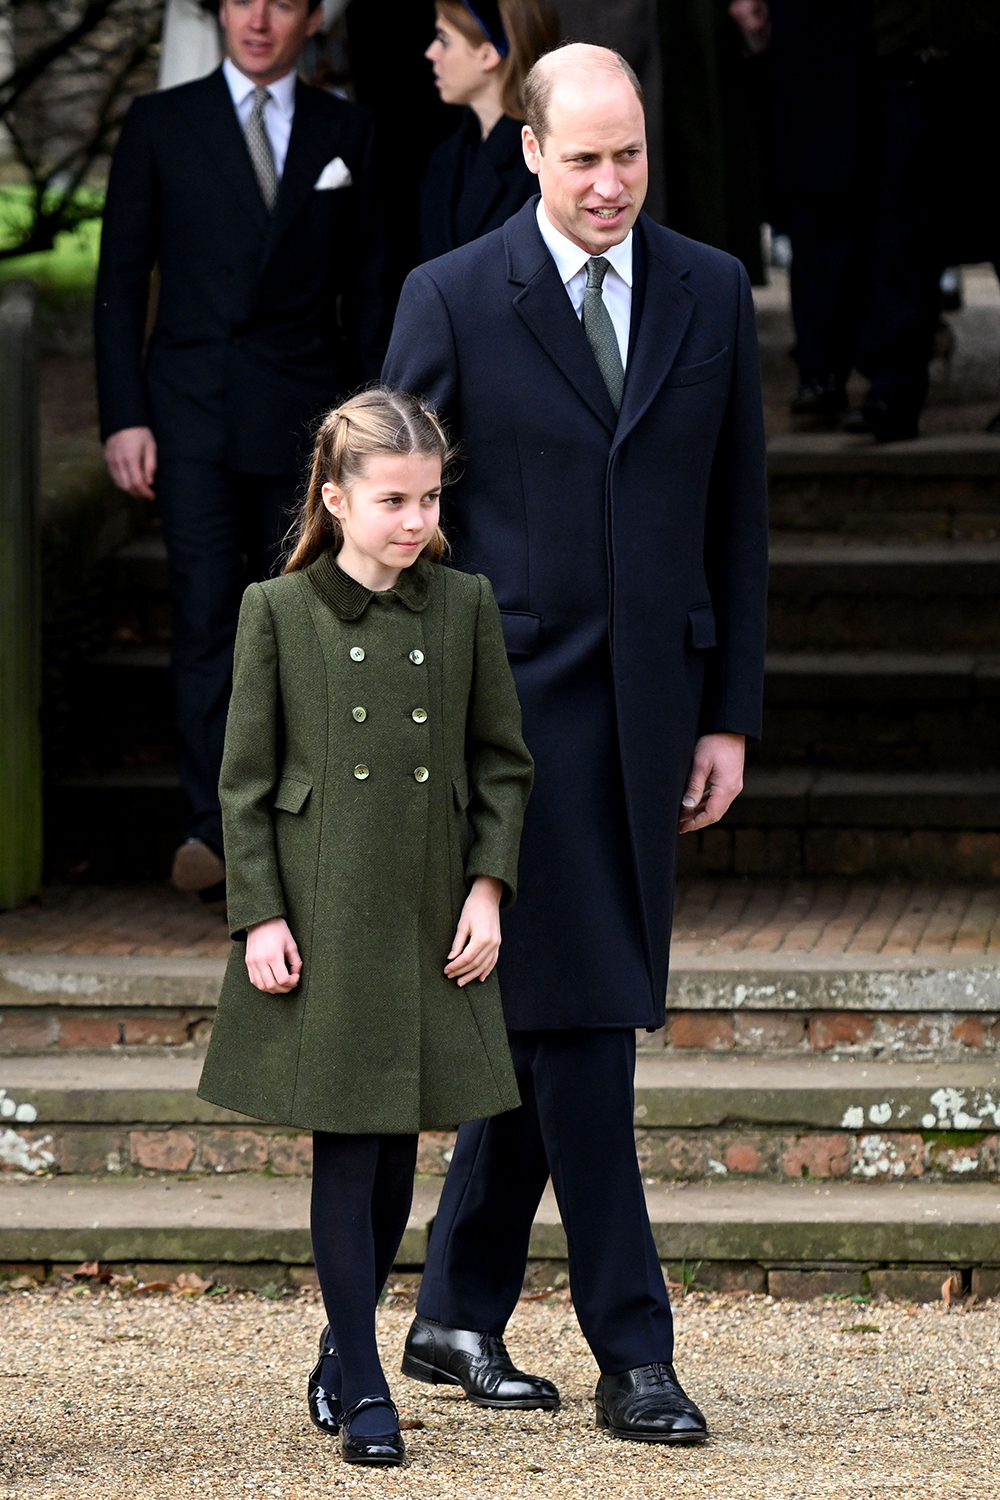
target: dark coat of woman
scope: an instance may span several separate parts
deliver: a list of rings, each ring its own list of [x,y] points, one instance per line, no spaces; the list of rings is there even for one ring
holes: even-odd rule
[[[373,593],[341,571],[330,549],[306,569],[249,587],[243,601],[220,790],[225,834],[229,919],[234,941],[199,1090],[204,1099],[265,1121],[334,1133],[405,1133],[450,1126],[517,1107],[519,1099],[508,1051],[496,974],[461,988],[443,972],[469,885],[479,875],[503,881],[505,903],[515,894],[519,838],[533,767],[521,737],[519,706],[507,661],[498,610],[488,582],[418,558],[392,591]],[[303,959],[300,985],[288,994],[268,995],[251,984],[245,965],[245,928],[274,917],[285,917]]]
[[[433,259],[498,228],[538,190],[537,179],[525,164],[521,142],[522,122],[503,114],[488,135],[482,139],[478,117],[468,108],[461,126],[433,152],[421,187],[420,234],[421,262]]]

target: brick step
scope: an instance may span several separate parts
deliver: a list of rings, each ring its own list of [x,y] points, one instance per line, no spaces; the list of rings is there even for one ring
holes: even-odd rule
[[[772,1277],[776,1294],[814,1295],[821,1291],[879,1291],[926,1300],[939,1294],[950,1272],[986,1296],[996,1292],[1000,1199],[990,1183],[855,1183],[736,1183],[652,1185],[645,1190],[660,1260],[672,1271],[687,1265],[702,1284],[766,1290]],[[146,1178],[99,1179],[78,1177],[4,1181],[0,1233],[0,1263],[44,1271],[96,1260],[123,1269],[143,1265],[159,1274],[187,1267],[235,1279],[256,1268],[259,1274],[303,1281],[311,1268],[308,1182],[242,1174],[187,1181]],[[413,1208],[397,1261],[399,1268],[422,1267],[439,1185],[418,1181]],[[544,1197],[532,1231],[529,1253],[533,1261],[565,1263],[566,1240],[550,1189]],[[801,1276],[811,1271],[815,1277],[806,1291]]]
[[[1000,774],[985,772],[864,772],[758,768],[749,766],[744,791],[719,825],[680,841],[679,870],[685,876],[865,876],[913,879],[993,880],[1000,874]]]
[[[995,652],[1000,638],[1000,544],[994,541],[872,544],[837,540],[827,545],[813,545],[794,540],[785,532],[773,537],[769,593],[769,646],[775,652],[827,652],[845,650],[888,652]]]
[[[802,1177],[880,1179],[906,1176],[934,1180],[996,1178],[1000,1170],[1000,1061],[910,1063],[828,1058],[693,1055],[641,1052],[636,1073],[637,1146],[647,1181],[725,1176],[782,1179]],[[0,1164],[20,1173],[200,1174],[264,1171],[276,1176],[304,1176],[310,1171],[311,1144],[308,1132],[261,1123],[205,1103],[196,1096],[201,1058],[178,1056],[7,1058],[0,1068]],[[422,1138],[420,1171],[443,1176],[454,1142],[453,1133],[431,1131]]]
[[[754,941],[755,925],[749,922],[741,942],[738,922],[714,953],[715,940],[678,939],[666,997],[670,1014],[666,1032],[639,1039],[648,1048],[736,1050],[742,1052],[850,1053],[854,1055],[958,1061],[1000,1050],[1000,970],[995,952],[952,956],[946,943],[937,954],[744,951]],[[207,1042],[225,964],[221,958],[8,954],[0,956],[0,1056],[63,1056],[68,1054],[197,1053]],[[772,945],[783,941],[780,927],[770,935]]]
[[[983,433],[952,433],[921,437],[914,441],[878,444],[873,439],[836,432],[802,432],[771,437],[768,446],[772,524],[780,529],[814,537],[887,541],[995,540],[1000,534],[1000,438]]]
[[[773,653],[767,657],[763,743],[750,749],[752,766],[773,769],[799,766],[838,771],[979,771],[1000,769],[1000,738],[997,734],[997,717],[1000,706],[1000,656],[888,652]]]

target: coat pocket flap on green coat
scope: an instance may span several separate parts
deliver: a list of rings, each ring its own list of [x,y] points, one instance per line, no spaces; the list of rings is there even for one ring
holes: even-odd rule
[[[279,782],[273,805],[276,810],[281,810],[296,814],[301,811],[312,789],[312,784],[292,777],[282,777]]]
[[[467,810],[470,800],[470,794],[467,774],[463,773],[453,778],[452,783],[455,802],[457,809],[463,813]]]

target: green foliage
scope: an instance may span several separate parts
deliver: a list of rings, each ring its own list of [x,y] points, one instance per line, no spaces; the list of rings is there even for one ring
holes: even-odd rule
[[[927,1130],[920,1133],[925,1143],[943,1147],[952,1147],[973,1146],[977,1145],[987,1137],[987,1131],[945,1131]]]
[[[74,227],[58,234],[52,250],[0,259],[0,281],[21,277],[32,278],[45,292],[87,294],[92,291],[96,277],[104,196],[102,191],[82,186],[73,196]],[[18,244],[29,230],[35,219],[35,197],[29,185],[9,185],[0,186],[0,250]],[[43,198],[43,213],[48,205]]]

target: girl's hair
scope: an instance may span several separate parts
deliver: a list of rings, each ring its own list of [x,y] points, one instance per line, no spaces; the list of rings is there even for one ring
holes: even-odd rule
[[[556,46],[560,35],[559,19],[552,0],[498,0],[498,7],[509,47],[508,55],[502,60],[499,73],[502,108],[506,114],[520,121],[524,118],[523,84],[525,77],[539,57]],[[476,18],[460,0],[437,0],[436,9],[445,20],[463,35],[472,46],[478,47],[489,40]]]
[[[329,412],[317,430],[308,491],[297,520],[290,532],[290,552],[283,571],[289,573],[309,567],[330,545],[339,550],[344,540],[341,524],[323,504],[322,487],[327,481],[346,492],[365,472],[369,459],[383,454],[440,458],[443,472],[456,454],[436,414],[414,396],[379,386],[357,394]],[[444,535],[439,526],[422,552],[436,561],[448,550]]]

